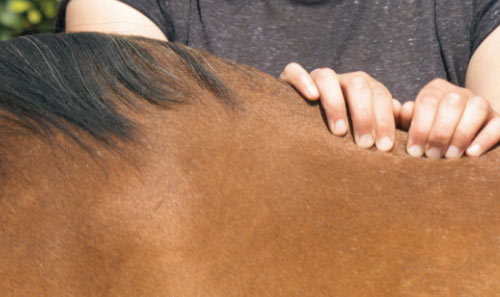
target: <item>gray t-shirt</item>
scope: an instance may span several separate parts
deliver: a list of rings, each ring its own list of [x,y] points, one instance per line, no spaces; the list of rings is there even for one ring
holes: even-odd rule
[[[420,89],[434,77],[444,78],[463,87],[468,63],[472,54],[485,37],[500,24],[500,0],[120,0],[141,11],[161,28],[169,40],[204,49],[219,56],[248,64],[277,77],[288,62],[298,62],[309,70],[321,67],[331,67],[338,73],[342,73],[360,70],[365,71],[387,86],[395,98],[403,102],[414,99]],[[64,30],[64,10],[67,0],[62,2],[57,27]]]

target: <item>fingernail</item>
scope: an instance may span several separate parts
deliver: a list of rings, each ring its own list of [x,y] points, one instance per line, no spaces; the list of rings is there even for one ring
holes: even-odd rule
[[[388,137],[383,137],[383,138],[378,140],[376,144],[377,148],[382,151],[388,151],[392,148],[393,144],[392,140]]]
[[[437,159],[441,158],[441,151],[440,149],[435,147],[430,147],[432,148],[427,149],[425,153],[426,157],[430,159]]]
[[[344,120],[338,120],[334,125],[334,134],[337,135],[343,135],[347,132],[347,128],[346,124]]]
[[[374,140],[371,134],[366,134],[362,136],[361,136],[358,141],[358,145],[364,148],[368,148],[374,145]]]
[[[476,156],[476,157],[480,155],[481,153],[481,146],[479,144],[475,144],[473,145],[467,149],[467,154],[470,156]]]
[[[407,149],[408,154],[414,157],[421,157],[423,155],[423,151],[421,147],[417,145],[414,145]]]
[[[456,158],[460,157],[460,151],[456,146],[452,145],[448,148],[448,149],[445,154],[445,158]]]
[[[317,98],[315,97],[319,96],[318,91],[315,87],[310,84],[308,84],[306,89],[306,93],[307,92],[309,97],[312,98]]]

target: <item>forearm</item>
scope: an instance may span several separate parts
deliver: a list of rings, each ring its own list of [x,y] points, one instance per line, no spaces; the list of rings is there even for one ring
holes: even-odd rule
[[[500,113],[500,27],[498,27],[486,38],[476,51],[472,57],[467,71],[465,87],[473,91],[476,95],[480,96],[489,101],[494,110],[498,113]]]
[[[155,23],[140,12],[126,4],[115,0],[72,0],[68,5],[66,9],[66,32],[73,32],[92,31],[128,35],[135,35],[167,41],[166,37],[160,29]]]

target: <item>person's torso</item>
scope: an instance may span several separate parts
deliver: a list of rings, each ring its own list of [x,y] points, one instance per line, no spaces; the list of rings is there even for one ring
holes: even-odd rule
[[[394,97],[402,101],[412,100],[423,85],[432,79],[438,77],[445,78],[457,84],[463,84],[471,49],[469,29],[473,18],[472,1],[392,0],[347,1],[309,0],[201,0],[197,1],[163,1],[164,12],[171,21],[170,40],[205,49],[217,55],[253,66],[277,77],[288,63],[297,62],[310,70],[321,67],[331,67],[338,73],[362,70],[368,73],[388,86]]]
[[[310,71],[320,67],[331,67],[338,73],[365,71],[387,86],[395,98],[401,101],[413,100],[421,88],[433,78],[444,78],[458,85],[464,85],[466,71],[473,47],[471,34],[478,9],[487,0],[365,0],[185,0],[121,0],[153,18],[165,33],[169,40],[204,49],[219,56],[247,64],[277,77],[288,63],[297,62]]]

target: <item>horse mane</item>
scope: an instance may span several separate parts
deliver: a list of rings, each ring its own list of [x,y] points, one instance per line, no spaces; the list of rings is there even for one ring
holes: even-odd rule
[[[153,40],[139,37],[130,37],[92,33],[74,33],[70,34],[45,34],[21,37],[0,43],[0,124],[0,128],[7,126],[27,129],[36,134],[51,134],[54,128],[86,147],[76,130],[80,129],[89,134],[99,142],[112,147],[114,138],[126,140],[133,139],[135,124],[120,112],[119,103],[132,108],[137,106],[137,98],[141,98],[152,104],[170,109],[177,105],[189,103],[195,95],[185,82],[186,76],[172,73],[174,67],[164,68],[162,64],[176,65],[175,69],[189,73],[188,78],[196,80],[201,87],[209,90],[226,105],[233,104],[228,89],[222,81],[210,71],[210,66],[200,53],[180,44]],[[162,53],[160,61],[151,54],[152,50]]]

